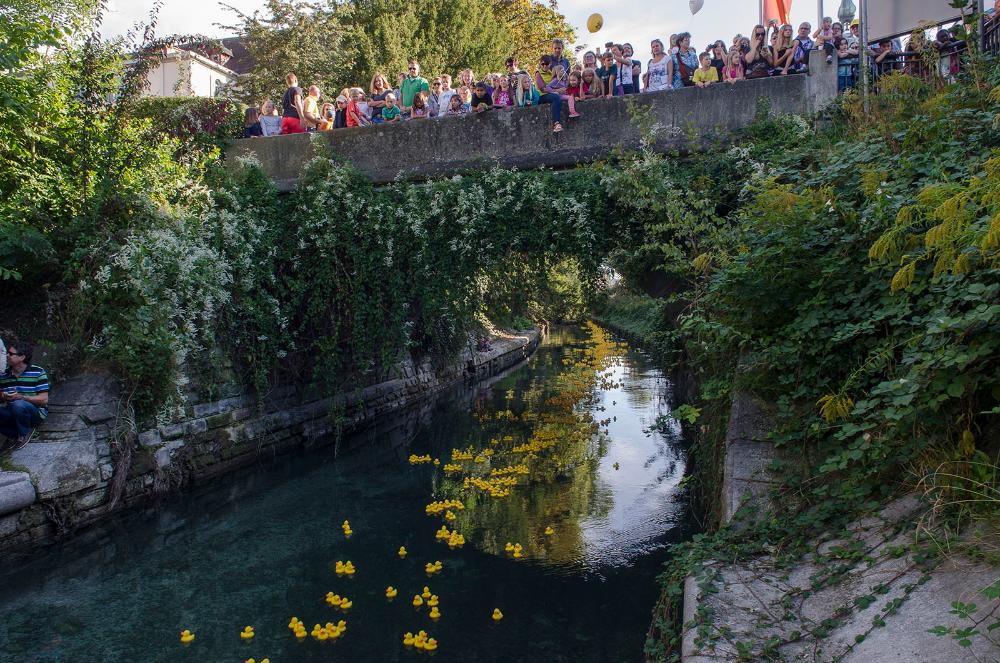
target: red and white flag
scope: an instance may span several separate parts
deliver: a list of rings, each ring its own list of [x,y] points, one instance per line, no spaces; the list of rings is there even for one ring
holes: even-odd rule
[[[766,24],[773,20],[777,20],[780,26],[790,22],[790,15],[792,0],[764,0],[764,23]]]

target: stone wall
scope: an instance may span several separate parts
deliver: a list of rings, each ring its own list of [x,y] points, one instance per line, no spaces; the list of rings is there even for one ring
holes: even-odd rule
[[[694,147],[711,142],[749,125],[755,119],[760,99],[766,99],[773,113],[808,115],[819,111],[837,96],[837,65],[827,64],[821,52],[813,51],[810,63],[813,74],[785,76],[671,91],[642,94],[635,97],[591,100],[579,105],[580,118],[567,121],[564,103],[564,132],[552,134],[550,107],[496,110],[480,114],[306,134],[234,140],[226,152],[227,163],[236,164],[241,158],[254,157],[281,190],[289,190],[296,184],[306,163],[317,154],[328,153],[343,158],[380,184],[402,178],[434,178],[486,167],[496,163],[525,170],[540,167],[566,167],[603,157],[616,148],[638,148],[640,135],[628,104],[647,111],[661,128],[656,147],[664,151]]]
[[[53,387],[49,417],[37,432],[34,441],[11,455],[0,475],[0,550],[7,554],[27,551],[60,539],[123,508],[148,502],[152,498],[294,449],[326,445],[338,439],[337,432],[352,433],[453,385],[487,378],[526,359],[540,342],[541,333],[533,329],[520,335],[494,338],[489,351],[464,351],[454,362],[436,366],[429,360],[403,362],[385,379],[333,398],[317,398],[307,385],[279,385],[259,399],[248,393],[231,393],[220,399],[189,404],[175,421],[139,432],[139,447],[134,452],[121,500],[114,510],[108,506],[113,476],[112,433],[116,426],[119,397],[116,381],[106,374],[85,371]]]

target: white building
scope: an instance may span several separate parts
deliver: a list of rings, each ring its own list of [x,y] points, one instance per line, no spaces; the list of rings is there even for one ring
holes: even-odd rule
[[[153,96],[192,96],[215,97],[228,87],[236,83],[239,75],[224,65],[232,54],[222,53],[209,57],[193,50],[170,47],[164,50],[159,65],[149,72],[147,94]]]

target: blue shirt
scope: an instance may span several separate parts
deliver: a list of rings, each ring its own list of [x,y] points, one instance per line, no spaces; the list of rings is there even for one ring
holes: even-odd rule
[[[692,77],[694,72],[699,66],[699,62],[698,57],[694,49],[689,48],[686,54],[677,53],[673,55],[674,74],[673,75],[673,88],[679,89],[684,87],[680,71],[679,61],[682,61],[691,71]]]

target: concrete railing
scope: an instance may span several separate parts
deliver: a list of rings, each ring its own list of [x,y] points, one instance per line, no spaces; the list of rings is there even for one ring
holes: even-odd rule
[[[317,154],[328,153],[343,158],[380,184],[400,178],[436,178],[496,164],[523,169],[543,167],[566,167],[604,157],[615,148],[636,148],[640,143],[640,131],[632,119],[631,103],[643,114],[647,111],[661,128],[655,147],[665,151],[698,146],[748,126],[756,116],[759,98],[767,98],[773,113],[807,115],[817,112],[837,96],[837,64],[827,64],[821,51],[813,51],[810,60],[810,74],[783,76],[696,88],[642,94],[633,97],[592,100],[579,104],[580,119],[563,120],[564,132],[552,134],[550,107],[493,110],[480,114],[305,134],[234,140],[226,150],[226,159],[232,164],[245,157],[254,157],[281,190],[291,190],[300,178],[304,165]]]

